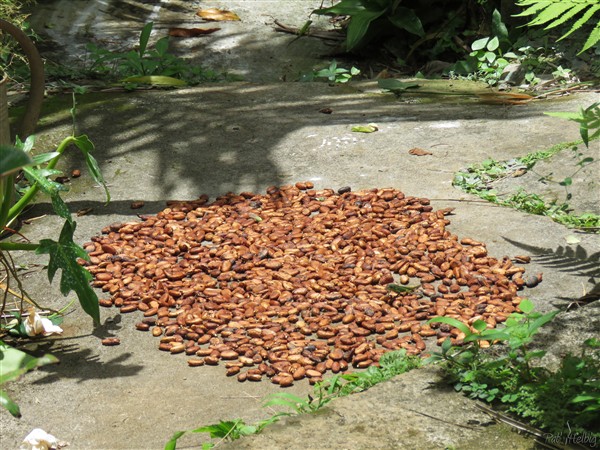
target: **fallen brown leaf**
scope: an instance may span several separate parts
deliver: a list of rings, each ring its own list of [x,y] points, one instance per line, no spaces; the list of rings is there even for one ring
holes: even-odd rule
[[[195,37],[210,34],[221,29],[219,28],[212,28],[208,29],[198,28],[170,28],[169,31],[169,36],[186,38],[191,37]]]
[[[130,204],[131,209],[137,209],[141,208],[145,205],[144,201],[135,201]]]
[[[241,19],[234,13],[230,11],[217,9],[215,8],[211,8],[209,9],[199,10],[197,13],[198,16],[207,21],[240,21]]]
[[[77,211],[76,214],[78,217],[81,216],[86,215],[92,211],[93,211],[93,208],[89,207],[90,208],[85,208]]]
[[[412,155],[419,156],[432,155],[434,154],[421,148],[416,147],[409,150],[408,153]]]
[[[482,103],[493,104],[503,104],[522,105],[527,103],[534,99],[533,97],[527,94],[518,93],[502,92],[492,92],[488,93],[481,93],[476,95],[481,99]]]

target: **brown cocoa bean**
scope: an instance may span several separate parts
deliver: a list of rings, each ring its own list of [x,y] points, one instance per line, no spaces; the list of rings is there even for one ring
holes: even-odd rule
[[[120,339],[118,338],[113,337],[111,338],[105,338],[101,340],[101,344],[104,346],[115,346],[120,344]]]

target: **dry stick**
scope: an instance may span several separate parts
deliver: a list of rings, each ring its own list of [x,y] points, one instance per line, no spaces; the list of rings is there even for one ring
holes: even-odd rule
[[[326,40],[340,41],[344,39],[343,36],[332,34],[335,32],[327,31],[321,31],[317,30],[313,31],[308,30],[302,35],[314,37]],[[276,26],[275,31],[289,33],[289,34],[300,35],[300,29],[298,28],[289,27],[280,23],[278,20],[273,20]]]
[[[553,90],[542,93],[534,97],[534,99],[538,99],[541,98],[546,97],[550,95],[578,90],[584,86],[589,86],[593,84],[589,82],[582,82],[580,83],[576,83],[575,85],[561,89]],[[592,92],[599,92],[600,90],[596,89],[592,90],[590,91]],[[586,92],[590,92],[588,91],[586,90]]]
[[[561,450],[566,447],[557,446],[547,442],[544,438],[544,433],[540,430],[527,425],[514,419],[507,415],[480,404],[476,404],[475,406],[492,417],[495,420],[506,424],[510,426],[535,437],[535,442],[550,449]],[[577,448],[585,449],[586,447],[577,444]]]
[[[5,260],[4,255],[1,251],[0,253],[0,261],[1,263],[4,267],[6,271],[6,277],[5,277],[7,289],[5,290],[4,291],[2,298],[2,305],[0,308],[0,314],[4,315],[5,306],[6,308],[6,303],[8,296],[9,283],[10,279],[9,274],[9,269]]]
[[[467,429],[472,430],[477,430],[477,428],[472,426],[459,424],[442,419],[422,412],[414,410],[409,408],[408,410],[420,415],[433,419],[450,425]]]
[[[46,309],[55,313],[59,312],[51,308],[45,308],[41,306],[31,298],[23,287],[23,286],[15,268],[14,260],[12,259],[12,255],[9,253],[0,252],[0,259],[7,272],[7,280],[6,284],[7,288],[4,292],[4,296],[1,311],[4,312],[6,299],[8,295],[10,275],[15,279],[20,295],[15,292],[13,295],[21,300],[19,308],[22,312],[23,308],[23,302],[29,303],[41,310]]]

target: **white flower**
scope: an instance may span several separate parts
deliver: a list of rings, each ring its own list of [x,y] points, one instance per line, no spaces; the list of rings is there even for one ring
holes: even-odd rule
[[[28,336],[35,336],[40,335],[47,336],[53,334],[60,334],[64,331],[58,326],[53,324],[50,320],[46,318],[42,318],[39,314],[35,312],[34,308],[29,308],[29,315],[24,323],[25,331]]]
[[[54,449],[58,448],[58,442],[57,438],[47,433],[43,429],[36,428],[30,432],[24,440],[20,447],[20,450],[45,450]]]

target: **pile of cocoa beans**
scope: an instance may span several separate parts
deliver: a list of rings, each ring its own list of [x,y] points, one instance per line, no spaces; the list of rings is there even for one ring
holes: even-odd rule
[[[154,216],[139,216],[141,221],[110,225],[84,246],[90,261],[81,261],[94,276],[93,284],[107,294],[99,303],[106,307],[117,306],[123,314],[138,311],[143,317],[135,327],[160,339],[158,348],[168,353],[189,355],[189,366],[224,364],[227,376],[237,376],[239,381],[260,381],[266,377],[283,387],[305,378],[315,384],[328,371],[336,373],[377,364],[382,353],[403,348],[414,356],[426,350],[425,338],[439,343],[448,338],[457,345],[465,335],[444,324],[427,325],[426,320],[438,316],[453,317],[469,325],[481,318],[492,328],[516,311],[520,302],[517,291],[524,286],[523,268],[514,265],[511,259],[490,257],[484,243],[458,238],[448,231],[450,209],[434,211],[428,199],[411,197],[391,188],[352,192],[349,188],[316,190],[309,181],[294,185],[268,188],[264,195],[245,192],[224,195],[209,204],[207,196],[191,202],[169,202],[167,208]],[[408,287],[404,293],[391,290],[389,284]]]

